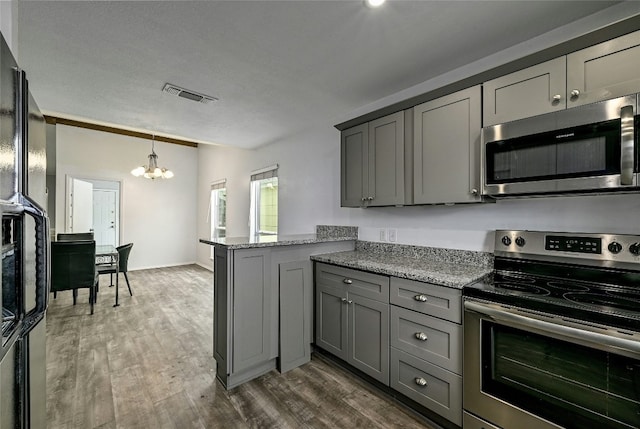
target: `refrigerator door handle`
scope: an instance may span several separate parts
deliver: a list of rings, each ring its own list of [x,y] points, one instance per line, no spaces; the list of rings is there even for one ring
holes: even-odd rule
[[[24,208],[24,213],[29,215],[35,220],[36,256],[35,260],[36,270],[36,307],[24,316],[22,335],[25,336],[42,320],[48,306],[50,278],[49,260],[50,256],[50,245],[48,236],[49,232],[49,219],[44,210],[35,202],[25,195],[20,194],[20,202]]]

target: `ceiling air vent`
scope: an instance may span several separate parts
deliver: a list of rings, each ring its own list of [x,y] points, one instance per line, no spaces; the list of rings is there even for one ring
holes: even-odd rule
[[[219,100],[215,97],[209,96],[185,89],[169,83],[166,83],[163,89],[164,92],[180,97],[205,104],[209,104],[213,102]]]

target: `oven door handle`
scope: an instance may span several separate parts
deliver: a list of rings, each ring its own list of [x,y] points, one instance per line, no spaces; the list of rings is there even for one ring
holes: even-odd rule
[[[634,123],[634,109],[632,105],[622,106],[620,110],[621,128],[621,139],[620,143],[621,147],[620,167],[621,171],[620,176],[620,185],[633,185],[634,161],[634,140],[635,136]]]
[[[610,334],[605,334],[595,331],[603,328],[595,328],[588,325],[582,327],[574,326],[569,322],[559,317],[555,318],[550,317],[548,321],[519,314],[511,310],[498,309],[492,306],[473,301],[464,301],[465,311],[470,311],[478,314],[482,317],[509,326],[524,327],[527,331],[540,334],[606,351],[612,351],[636,357],[640,354],[640,342],[637,335],[627,335],[615,331]],[[619,335],[629,336],[625,339]]]

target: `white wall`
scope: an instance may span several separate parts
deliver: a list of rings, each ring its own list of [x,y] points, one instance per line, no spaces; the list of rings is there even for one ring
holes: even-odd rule
[[[249,171],[275,163],[279,163],[279,234],[312,233],[316,224],[337,224],[360,226],[359,239],[379,241],[379,229],[397,229],[397,243],[475,250],[493,251],[493,230],[498,229],[521,229],[640,234],[640,195],[581,196],[506,200],[491,204],[482,204],[447,206],[425,206],[358,209],[340,208],[340,134],[332,125],[339,121],[331,118],[321,118],[323,123],[305,133],[252,151],[242,151],[201,145],[199,149],[198,204],[198,237],[209,237],[209,227],[206,221],[210,183],[218,179],[234,177],[228,183],[227,236],[248,235]],[[433,87],[434,82],[447,82],[474,74],[496,65],[495,61],[506,62],[524,54],[559,43],[624,17],[619,8],[608,12],[554,31],[517,49],[511,49],[495,57],[493,63],[481,62],[447,74],[418,86],[398,97],[390,96],[384,102],[395,102]],[[198,248],[198,263],[211,266],[209,248],[201,244]],[[385,104],[382,102],[363,107],[357,114],[362,114]]]
[[[0,0],[0,30],[11,51],[16,59],[19,60],[18,55],[18,0]]]
[[[61,125],[56,127],[56,232],[64,231],[65,213],[66,177],[71,176],[81,178],[118,181],[122,182],[121,203],[121,243],[134,242],[129,262],[130,269],[137,269],[193,263],[196,259],[196,247],[197,239],[194,210],[196,206],[197,166],[197,149],[178,145],[156,142],[155,147],[159,160],[159,166],[170,168],[176,176],[169,180],[151,180],[133,177],[129,172],[135,167],[148,162],[148,155],[151,151],[151,141],[147,140]]]

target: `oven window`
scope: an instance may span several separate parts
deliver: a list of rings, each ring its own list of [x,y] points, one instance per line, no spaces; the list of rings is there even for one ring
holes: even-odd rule
[[[543,418],[567,428],[637,428],[640,423],[640,360],[617,355],[482,320],[482,387],[483,391]]]
[[[538,134],[517,138],[487,143],[486,147],[487,157],[487,182],[490,184],[563,178],[587,177],[620,173],[620,119],[592,125]],[[559,139],[558,136],[566,136]]]

